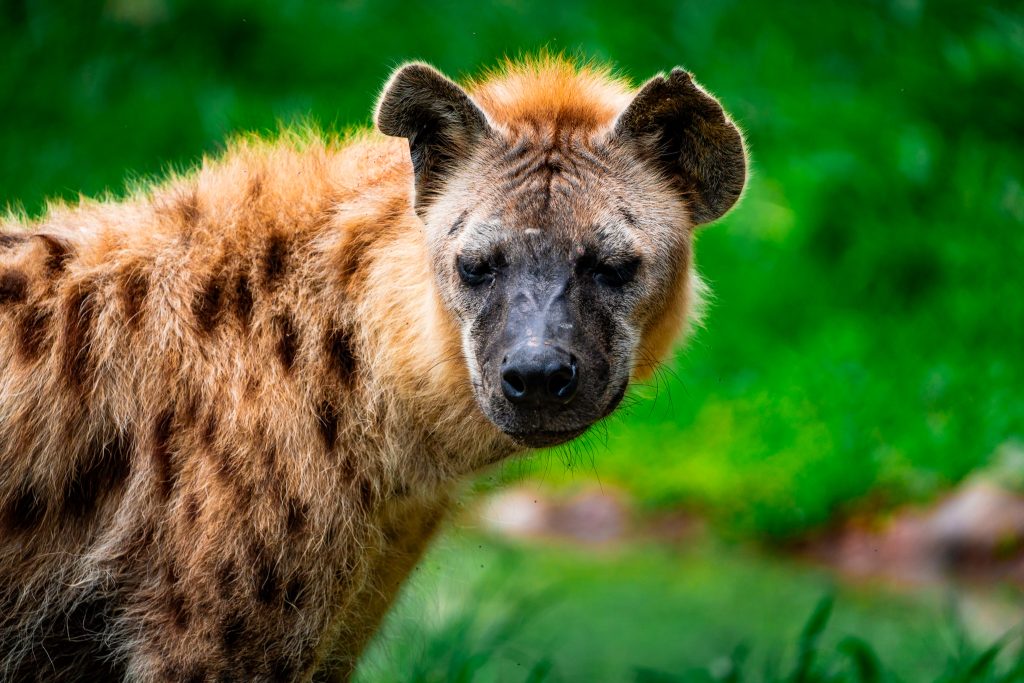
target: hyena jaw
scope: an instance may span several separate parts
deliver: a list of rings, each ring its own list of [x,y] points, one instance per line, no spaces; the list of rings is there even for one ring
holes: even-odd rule
[[[520,418],[509,406],[495,411],[487,337],[479,332],[473,296],[455,266],[482,235],[503,237],[513,257],[516,238],[493,226],[498,214],[552,238],[569,225],[582,246],[593,226],[561,209],[567,193],[590,200],[620,217],[621,230],[602,223],[603,246],[637,251],[640,264],[627,284],[619,270],[576,269],[577,290],[621,287],[588,304],[607,335],[608,377],[639,375],[666,354],[697,302],[690,243],[693,225],[716,218],[734,202],[742,185],[743,142],[719,106],[679,71],[652,81],[638,94],[600,70],[544,58],[516,65],[471,88],[472,97],[425,66],[398,70],[377,110],[381,129],[411,141],[366,132],[341,141],[290,133],[273,142],[242,138],[193,173],[140,191],[127,199],[51,207],[39,220],[6,219],[0,234],[0,680],[344,680],[441,521],[459,478],[525,448],[499,421]],[[613,408],[622,386],[602,386],[590,373],[564,417],[578,421],[584,399]],[[521,186],[479,188],[501,164],[478,165],[491,154],[520,169]],[[682,144],[679,171],[649,151]],[[635,359],[616,335],[620,326],[640,341]],[[468,338],[481,366],[467,368]],[[677,124],[687,135],[661,134]]]

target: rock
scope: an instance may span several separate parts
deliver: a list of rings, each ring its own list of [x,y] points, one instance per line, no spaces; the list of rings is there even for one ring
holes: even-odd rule
[[[951,573],[1024,581],[1024,496],[1007,487],[994,473],[1005,471],[1006,457],[999,457],[1000,468],[991,468],[964,481],[957,489],[930,508],[896,510],[881,529],[850,526],[836,535],[823,539],[812,547],[812,554],[844,572],[865,577],[881,577],[914,583],[939,579]]]
[[[536,491],[520,487],[502,491],[487,498],[480,510],[480,520],[488,530],[501,536],[524,537],[543,535],[550,526],[551,507],[546,499]]]
[[[623,496],[617,492],[601,489],[586,489],[568,498],[555,498],[551,494],[521,487],[499,492],[486,500],[480,508],[480,520],[487,529],[500,535],[519,538],[542,537],[562,538],[586,544],[600,544],[622,539],[629,530],[631,514]]]
[[[1001,559],[1000,555],[1021,547],[1024,540],[1024,499],[990,480],[978,478],[969,480],[943,502],[924,519],[923,532],[936,561],[951,568]]]
[[[550,522],[550,533],[560,536],[567,537],[579,542],[594,544],[608,542],[621,539],[627,531],[629,514],[626,506],[620,496],[601,490],[592,489],[579,494],[555,507]]]

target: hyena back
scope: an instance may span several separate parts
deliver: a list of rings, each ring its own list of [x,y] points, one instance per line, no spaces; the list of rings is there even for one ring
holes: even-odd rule
[[[695,310],[701,286],[692,268],[692,228],[720,216],[737,200],[746,175],[742,139],[722,108],[681,70],[655,78],[636,93],[601,69],[540,58],[513,65],[465,90],[423,64],[405,65],[388,82],[376,112],[379,130],[339,141],[289,133],[274,142],[243,138],[193,172],[123,199],[52,207],[37,221],[6,219],[0,242],[0,680],[344,680],[443,516],[458,478],[528,448],[568,441],[614,410],[631,380],[651,372]]]

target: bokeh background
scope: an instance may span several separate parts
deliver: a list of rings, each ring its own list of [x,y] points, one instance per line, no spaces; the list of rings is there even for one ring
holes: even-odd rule
[[[643,2],[299,2],[292,0],[109,0],[105,2],[2,1],[0,9],[0,203],[39,215],[48,199],[122,193],[126,182],[192,166],[237,132],[266,131],[311,119],[329,130],[367,126],[378,89],[392,68],[407,59],[426,59],[453,76],[472,75],[506,57],[543,49],[609,61],[636,83],[679,64],[692,71],[745,129],[753,172],[744,200],[728,217],[698,233],[698,265],[715,293],[703,328],[651,384],[633,389],[627,410],[574,446],[505,465],[468,486],[463,507],[411,583],[360,670],[359,680],[598,681],[815,680],[1015,680],[1024,569],[1024,210],[1024,9],[1019,2],[877,0],[812,4],[747,0]]]

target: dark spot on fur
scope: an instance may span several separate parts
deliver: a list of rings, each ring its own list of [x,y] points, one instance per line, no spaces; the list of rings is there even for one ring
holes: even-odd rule
[[[513,163],[523,158],[532,148],[531,143],[529,138],[525,137],[518,141],[516,145],[508,149],[503,153],[502,160],[506,163]]]
[[[351,225],[346,232],[346,239],[340,251],[339,276],[342,285],[352,288],[361,286],[359,274],[370,260],[370,253],[374,245],[386,240],[389,234],[387,227],[396,225],[400,216],[406,213],[409,207],[407,199],[403,197],[394,197],[381,207],[375,217],[362,223]]]
[[[251,530],[247,543],[247,555],[252,565],[259,565],[266,554],[266,548],[262,541],[256,536],[255,531]]]
[[[152,451],[155,477],[161,495],[166,499],[170,494],[176,484],[177,474],[171,451],[171,441],[174,416],[174,408],[168,408],[159,414],[154,422]]]
[[[185,380],[184,396],[180,408],[176,414],[177,421],[180,426],[184,428],[195,424],[198,418],[201,401],[201,393],[194,382]]]
[[[207,679],[207,669],[202,665],[196,664],[183,671],[180,680],[184,683],[204,683]]]
[[[54,275],[64,271],[72,255],[72,250],[70,244],[65,240],[56,236],[47,234],[36,235],[44,244],[47,254],[45,265],[48,271]]]
[[[288,246],[286,238],[280,234],[273,234],[268,240],[263,263],[263,284],[269,290],[273,290],[284,276],[287,268]]]
[[[263,177],[261,172],[255,172],[250,180],[247,191],[247,200],[250,204],[258,200],[262,193],[263,189]]]
[[[351,381],[356,369],[356,360],[353,350],[353,342],[351,334],[347,329],[335,328],[328,332],[325,339],[325,351],[330,369],[343,385],[348,385]]]
[[[620,213],[624,219],[630,226],[634,228],[638,226],[638,221],[635,215],[628,209],[622,206],[618,207]]]
[[[48,310],[32,306],[22,311],[17,320],[17,350],[23,361],[30,362],[37,360],[48,347],[49,339],[48,330],[51,316]]]
[[[185,597],[179,593],[173,593],[169,599],[167,607],[171,622],[178,630],[184,631],[188,628],[191,616]]]
[[[211,333],[218,323],[223,302],[224,288],[223,278],[218,275],[211,278],[201,290],[197,291],[192,303],[192,312],[201,331]]]
[[[269,477],[276,475],[277,467],[277,459],[278,453],[276,445],[269,441],[269,438],[265,436],[267,442],[264,449],[262,465],[266,475]],[[265,429],[262,434],[266,434]]]
[[[287,604],[297,609],[301,609],[305,600],[305,585],[301,578],[297,576],[293,576],[288,583],[285,592],[284,599]]]
[[[198,495],[194,493],[190,493],[186,498],[184,510],[185,521],[190,527],[195,524],[198,519],[200,511],[200,501]]]
[[[339,431],[340,419],[340,415],[338,410],[330,400],[325,400],[320,403],[317,409],[316,417],[321,436],[327,449],[333,449],[337,441]]]
[[[286,505],[287,507],[286,529],[288,534],[293,536],[299,534],[305,529],[307,522],[308,508],[304,503],[293,497],[289,497]]]
[[[218,418],[216,413],[211,410],[208,414],[204,424],[201,437],[204,444],[209,446],[212,445],[217,436],[218,424]]]
[[[64,324],[65,334],[61,368],[65,378],[71,385],[80,388],[86,387],[90,381],[92,372],[90,354],[91,337],[97,311],[96,291],[87,286],[83,287],[68,297],[64,311]]]
[[[457,218],[449,230],[448,233],[449,236],[454,236],[462,228],[466,221],[468,217],[468,211],[463,211]]]
[[[245,398],[251,399],[255,398],[261,387],[261,379],[256,373],[252,373],[247,376],[244,391]]]
[[[263,557],[257,566],[255,576],[255,592],[258,601],[265,605],[270,605],[276,602],[281,594],[281,589],[280,580],[276,568],[269,558]]]
[[[45,517],[47,507],[45,499],[40,495],[32,484],[25,482],[15,496],[9,503],[4,515],[4,526],[12,532],[23,532],[30,531],[39,525]]]
[[[353,460],[350,454],[346,454],[342,459],[340,464],[341,476],[344,482],[351,482],[355,477],[356,472]]]
[[[120,293],[125,319],[129,325],[136,326],[139,321],[149,289],[149,280],[143,272],[133,271],[124,276],[120,284]]]
[[[246,626],[244,618],[239,614],[236,613],[227,617],[223,622],[221,634],[221,642],[229,655],[243,637],[246,631]]]
[[[298,333],[294,325],[292,318],[288,315],[280,315],[274,318],[274,325],[276,329],[278,337],[277,350],[278,356],[286,372],[290,371],[294,364],[299,342]]]
[[[255,483],[248,479],[240,477],[235,477],[234,484],[234,488],[237,499],[236,504],[241,508],[247,508],[251,503],[255,493]]]
[[[177,566],[173,558],[169,558],[165,563],[163,567],[163,579],[166,586],[170,588],[174,588],[179,583],[180,577]]]
[[[0,232],[0,248],[8,248],[22,244],[27,240],[28,236],[19,234],[5,233]]]
[[[238,318],[244,329],[247,328],[250,323],[254,303],[254,299],[249,280],[247,275],[243,273],[239,275],[235,283],[235,305]]]
[[[230,486],[234,484],[241,488],[242,484],[240,478],[241,472],[238,463],[231,450],[227,448],[223,448],[217,451],[216,468],[216,472],[221,481],[226,485]]]
[[[64,495],[63,510],[65,515],[74,520],[86,520],[96,512],[101,498],[117,492],[124,484],[130,473],[133,443],[129,437],[120,434],[108,442],[97,442],[92,445],[84,460],[67,484]]]
[[[384,536],[387,543],[393,546],[397,545],[399,541],[403,540],[405,535],[408,530],[403,528],[399,525],[393,524],[389,524],[384,527]]]
[[[183,224],[188,227],[193,226],[199,222],[201,215],[198,193],[194,190],[180,198],[177,205],[177,210]]]
[[[27,276],[23,272],[11,269],[0,273],[0,305],[20,303],[24,302],[27,297],[29,281]]]
[[[360,502],[364,508],[369,509],[374,506],[376,498],[376,493],[372,484],[368,479],[364,478],[359,480],[358,489]]]
[[[237,568],[233,560],[227,560],[220,565],[217,569],[216,576],[217,586],[220,597],[225,600],[230,599],[234,593],[235,587],[238,577]]]

